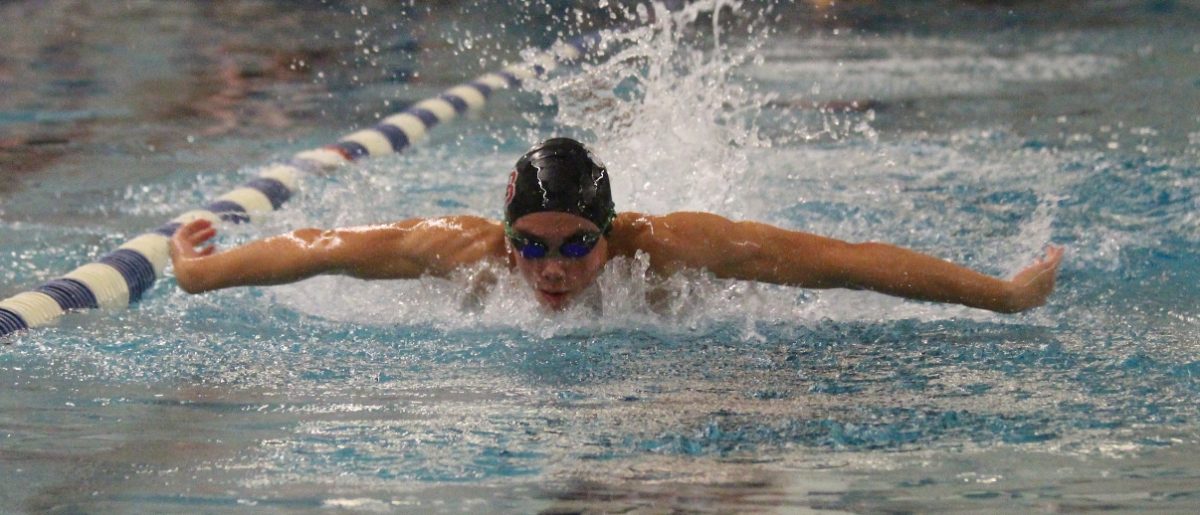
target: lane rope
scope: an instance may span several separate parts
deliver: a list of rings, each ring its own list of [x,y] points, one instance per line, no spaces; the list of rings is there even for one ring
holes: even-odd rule
[[[50,325],[67,312],[85,309],[120,309],[140,300],[145,292],[161,277],[169,261],[169,239],[181,225],[202,218],[217,224],[223,221],[237,224],[255,221],[264,214],[278,209],[299,191],[304,174],[328,171],[366,157],[397,153],[423,140],[432,128],[485,105],[491,94],[499,90],[519,87],[523,81],[549,73],[559,65],[575,61],[601,47],[602,33],[598,32],[559,42],[525,62],[513,64],[451,88],[432,98],[425,99],[383,119],[376,126],[351,133],[328,145],[296,153],[289,161],[267,165],[254,179],[199,208],[186,211],[159,227],[132,239],[97,260],[34,288],[0,301],[0,338],[22,330]]]

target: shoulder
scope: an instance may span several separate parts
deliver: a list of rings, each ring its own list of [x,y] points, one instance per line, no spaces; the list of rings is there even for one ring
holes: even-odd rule
[[[718,243],[731,235],[735,222],[715,214],[700,212],[678,212],[662,215],[648,215],[640,213],[627,212],[618,214],[609,237],[610,255],[615,256],[632,256],[639,252],[648,253],[652,263],[670,268],[666,263],[692,261],[698,251],[716,248]]]
[[[660,217],[633,212],[618,213],[613,222],[612,230],[606,237],[611,256],[631,256],[644,247],[647,242],[655,237],[655,228]]]
[[[447,235],[458,235],[466,237],[491,237],[502,238],[504,231],[501,222],[491,219],[468,215],[451,216],[411,219],[395,222],[389,226],[395,230],[429,233],[437,233]]]
[[[447,216],[441,217],[406,219],[387,224],[337,229],[338,240],[347,246],[346,250],[368,254],[386,254],[442,256],[451,260],[474,261],[490,255],[501,255],[504,248],[504,231],[500,222],[478,216]]]
[[[504,230],[501,222],[477,216],[459,215],[418,219],[395,222],[392,226],[414,238],[425,240],[429,243],[453,247],[472,247],[477,249],[490,251],[504,247]]]
[[[720,233],[736,223],[716,214],[701,212],[676,212],[663,215],[650,215],[632,212],[625,212],[617,215],[609,238],[611,243],[620,244],[644,243],[668,240],[673,237],[686,236],[697,236],[707,233]]]
[[[443,217],[406,219],[384,224],[346,227],[323,231],[316,229],[308,229],[304,231],[316,232],[323,238],[337,238],[341,240],[353,240],[373,244],[384,243],[389,240],[419,238],[435,238],[444,240],[465,239],[503,239],[503,226],[497,221],[475,216],[447,216]]]

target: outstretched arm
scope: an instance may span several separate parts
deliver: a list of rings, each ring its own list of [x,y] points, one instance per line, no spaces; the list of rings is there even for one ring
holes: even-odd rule
[[[365,279],[387,279],[414,278],[425,274],[444,275],[459,267],[495,256],[497,248],[503,249],[503,232],[498,223],[474,217],[449,217],[438,219],[414,219],[387,225],[329,230],[303,229],[255,241],[224,251],[218,251],[211,245],[200,248],[217,233],[209,221],[197,220],[181,226],[171,240],[171,255],[174,271],[180,287],[191,294],[234,286],[283,284],[322,274],[342,274]]]
[[[1045,256],[1008,280],[992,277],[925,254],[883,243],[851,243],[754,222],[735,222],[707,213],[677,213],[660,217],[641,217],[628,225],[634,246],[649,253],[653,269],[668,273],[681,268],[701,268],[709,270],[719,277],[758,281],[812,288],[840,288],[865,289],[912,299],[960,304],[1005,313],[1015,313],[1042,305],[1054,287],[1056,274],[1064,252],[1058,247],[1051,247]]]

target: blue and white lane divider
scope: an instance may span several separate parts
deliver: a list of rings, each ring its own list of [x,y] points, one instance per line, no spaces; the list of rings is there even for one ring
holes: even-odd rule
[[[424,139],[430,129],[468,111],[482,108],[493,91],[518,87],[521,82],[554,70],[558,64],[573,61],[598,48],[602,38],[598,33],[557,44],[528,62],[511,65],[499,71],[485,74],[471,82],[451,88],[436,97],[424,100],[384,119],[376,126],[346,135],[333,144],[295,154],[290,161],[265,167],[256,179],[217,198],[202,208],[186,212],[150,232],[135,237],[99,259],[35,288],[0,301],[0,338],[21,330],[48,325],[69,311],[84,309],[119,309],[138,301],[162,274],[169,260],[169,240],[179,226],[196,219],[237,223],[250,222],[263,214],[280,208],[299,188],[303,173],[331,169],[362,158],[398,152]]]

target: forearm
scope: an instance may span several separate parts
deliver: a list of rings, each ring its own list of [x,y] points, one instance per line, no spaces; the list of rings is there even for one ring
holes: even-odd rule
[[[313,229],[304,229],[285,234],[251,242],[216,254],[186,258],[176,257],[173,262],[176,278],[181,288],[190,293],[194,293],[239,286],[283,284],[334,271],[332,263],[325,257],[327,253],[322,247],[320,231]]]
[[[843,287],[868,290],[911,299],[958,304],[1005,313],[1015,312],[1024,308],[1014,303],[1014,291],[1010,281],[989,276],[938,258],[891,245],[879,243],[846,244],[852,249],[845,253],[839,272]]]

